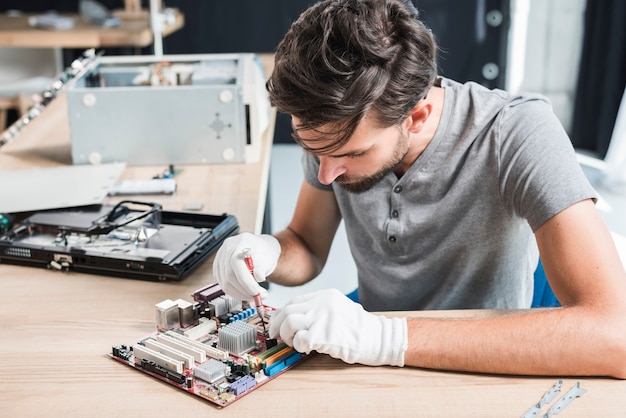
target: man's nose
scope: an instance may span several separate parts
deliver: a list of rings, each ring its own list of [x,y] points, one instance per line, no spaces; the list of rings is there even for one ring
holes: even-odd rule
[[[318,174],[318,179],[321,183],[326,185],[331,183],[338,177],[346,172],[346,169],[342,163],[341,159],[335,159],[328,157],[320,156],[320,166]]]

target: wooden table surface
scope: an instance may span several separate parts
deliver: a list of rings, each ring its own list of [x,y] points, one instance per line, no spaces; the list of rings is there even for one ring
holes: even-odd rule
[[[352,417],[521,417],[560,377],[524,377],[445,372],[412,368],[370,367],[347,364],[324,355],[316,354],[262,387],[222,409],[121,364],[107,356],[113,345],[128,344],[148,335],[155,329],[155,304],[165,299],[190,299],[191,292],[212,280],[210,261],[184,281],[177,283],[161,283],[48,271],[24,267],[0,266],[0,319],[4,327],[0,343],[3,365],[0,369],[0,415],[10,417],[47,417],[206,416],[242,417],[247,416],[302,417],[341,416]],[[568,406],[558,417],[623,417],[626,410],[626,381],[597,378],[564,378],[562,395],[578,381],[587,392]],[[444,315],[467,316],[499,314],[487,311],[460,311],[456,312],[414,312],[409,315]]]
[[[96,26],[83,21],[78,14],[71,14],[61,13],[60,15],[74,18],[74,28],[67,30],[48,30],[31,27],[28,22],[29,17],[38,14],[27,13],[17,16],[10,16],[6,14],[0,14],[0,46],[18,47],[53,48],[92,48],[115,47],[144,47],[149,45],[154,41],[149,19],[121,20],[120,26],[108,28]],[[175,9],[175,19],[173,23],[166,23],[163,29],[162,36],[167,36],[183,27],[185,23],[184,15]]]

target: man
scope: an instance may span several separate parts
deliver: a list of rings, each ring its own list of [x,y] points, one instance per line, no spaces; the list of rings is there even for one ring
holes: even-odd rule
[[[498,90],[490,91],[474,83],[462,84],[436,77],[436,46],[430,31],[419,21],[416,10],[403,0],[327,0],[311,6],[293,25],[277,48],[273,73],[268,83],[270,98],[277,109],[291,115],[295,141],[304,148],[303,165],[305,174],[294,215],[288,227],[274,236],[242,234],[226,241],[216,255],[213,274],[226,292],[245,300],[266,292],[257,283],[266,280],[293,287],[313,279],[323,268],[337,227],[343,218],[358,272],[360,305],[336,291],[328,290],[296,297],[270,319],[270,332],[302,352],[320,351],[350,363],[405,366],[496,373],[550,375],[596,375],[626,378],[626,275],[610,236],[594,208],[595,195],[578,166],[572,146],[547,102],[540,95],[514,95]],[[563,307],[552,309],[533,309],[490,318],[459,319],[387,318],[367,311],[480,308],[529,308],[532,296],[532,276],[538,261],[537,248],[550,283]],[[250,248],[255,262],[254,277],[249,273],[241,254]]]

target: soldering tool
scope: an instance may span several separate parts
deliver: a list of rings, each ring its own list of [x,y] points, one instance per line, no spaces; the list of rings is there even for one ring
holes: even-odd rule
[[[267,333],[264,318],[264,309],[263,307],[260,293],[257,293],[253,298],[256,309],[259,317],[261,321],[264,332],[265,335],[266,331]],[[243,257],[245,262],[248,269],[254,278],[254,265],[250,248],[245,248],[243,251]]]

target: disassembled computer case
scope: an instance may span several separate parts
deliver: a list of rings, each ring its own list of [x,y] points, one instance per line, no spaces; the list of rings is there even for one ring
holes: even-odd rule
[[[46,268],[54,270],[86,273],[137,279],[165,281],[177,281],[185,278],[217,249],[226,238],[238,232],[239,226],[236,217],[227,214],[215,215],[203,213],[164,211],[159,203],[124,200],[115,205],[93,205],[36,212],[18,223],[11,229],[0,236],[0,263]]]
[[[74,164],[113,162],[123,161],[130,165],[229,163],[253,162],[259,160],[261,138],[268,126],[270,109],[265,88],[265,75],[258,56],[250,53],[147,56],[96,56],[88,66],[67,88],[68,109],[72,144],[72,157]]]

